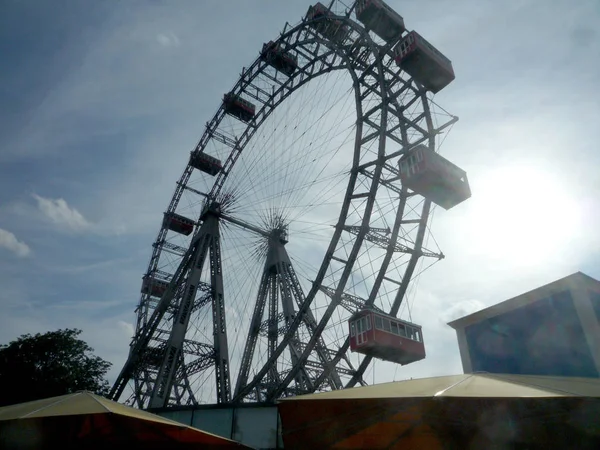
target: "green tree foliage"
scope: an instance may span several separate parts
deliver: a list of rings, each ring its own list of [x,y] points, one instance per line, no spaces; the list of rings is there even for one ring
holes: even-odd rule
[[[0,345],[0,406],[18,403],[71,393],[82,390],[91,391],[105,396],[110,386],[104,377],[112,364],[92,354],[93,350],[88,344],[77,337],[82,333],[77,329],[64,329],[35,335],[26,334],[6,345]]]

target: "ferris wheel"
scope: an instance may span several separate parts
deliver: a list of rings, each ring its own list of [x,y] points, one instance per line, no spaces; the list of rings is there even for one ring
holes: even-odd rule
[[[264,44],[255,61],[244,69],[232,89],[224,94],[220,105],[191,154],[163,218],[142,283],[135,335],[128,358],[111,392],[113,400],[126,395],[129,402],[141,408],[204,403],[265,402],[282,397],[362,385],[373,357],[404,364],[425,358],[421,327],[396,318],[420,260],[438,261],[444,254],[424,244],[432,201],[447,209],[470,197],[466,174],[437,153],[437,136],[458,120],[433,102],[427,92],[437,92],[455,79],[451,63],[419,34],[405,30],[403,18],[381,0],[360,0],[348,6],[340,2],[312,5],[299,25],[285,27],[278,38]],[[388,343],[376,339],[379,332],[391,336]],[[398,350],[402,340],[413,343]]]

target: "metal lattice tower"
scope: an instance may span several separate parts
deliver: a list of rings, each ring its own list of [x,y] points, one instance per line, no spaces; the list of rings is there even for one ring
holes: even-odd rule
[[[395,65],[391,51],[401,37],[384,42],[368,31],[340,1],[329,5],[335,19],[306,19],[284,30],[274,44],[296,59],[296,70],[261,54],[241,75],[229,94],[248,110],[233,111],[225,100],[207,126],[178,182],[153,248],[137,311],[137,324],[128,359],[110,393],[113,400],[128,394],[128,401],[141,408],[209,402],[226,403],[273,400],[285,396],[350,387],[363,381],[372,359],[350,354],[345,321],[352,313],[366,306],[397,315],[421,258],[436,261],[444,257],[439,250],[424,248],[431,203],[399,182],[398,160],[419,143],[437,150],[435,137],[458,120],[429,99],[424,88]],[[338,82],[337,76],[344,76],[347,83]]]

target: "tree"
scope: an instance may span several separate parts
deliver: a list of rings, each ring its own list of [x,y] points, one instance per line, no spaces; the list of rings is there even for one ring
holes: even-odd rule
[[[109,388],[108,382],[104,377],[112,364],[92,354],[93,350],[89,345],[78,337],[82,331],[77,329],[62,329],[57,331],[34,335],[26,334],[6,345],[0,345],[0,406],[18,403],[71,393],[82,390],[91,391],[106,396]]]

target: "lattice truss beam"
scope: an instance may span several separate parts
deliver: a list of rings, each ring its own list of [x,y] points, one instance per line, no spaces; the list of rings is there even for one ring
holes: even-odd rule
[[[255,354],[257,342],[260,336],[268,338],[268,356],[272,355],[281,337],[288,332],[292,333],[292,338],[286,340],[290,360],[293,366],[298,365],[298,359],[306,348],[302,338],[313,334],[317,324],[312,312],[301,316],[302,326],[292,330],[290,326],[297,315],[297,310],[305,301],[305,296],[284,245],[284,241],[276,235],[269,236],[266,252],[266,259],[243,355],[240,372],[236,386],[236,393],[240,391],[247,383],[253,358]],[[316,388],[312,381],[329,367],[331,355],[323,340],[319,339],[309,358],[295,376],[293,386],[287,387],[284,396],[293,395],[303,392],[314,392]],[[252,394],[254,401],[263,401],[269,398],[272,392],[281,384],[281,380],[289,373],[289,369],[275,363],[269,369],[266,377],[255,389]],[[325,382],[330,389],[338,389],[343,386],[337,371],[332,371]],[[268,311],[266,318],[264,310]]]
[[[140,407],[158,408],[173,404],[197,404],[189,382],[191,377],[213,366],[218,380],[216,394],[220,402],[228,402],[230,398],[230,376],[221,262],[219,220],[216,211],[208,209],[202,224],[175,275],[170,279],[168,287],[154,308],[152,314],[145,325],[136,335],[127,361],[113,389],[113,396],[119,396],[130,378],[134,381],[137,395],[136,402]],[[203,343],[184,339],[192,313],[208,305],[212,307],[214,342]],[[210,284],[202,283],[200,279],[207,260],[210,273]]]
[[[350,181],[345,203],[350,211],[360,212],[360,220],[350,225],[347,215],[344,224],[338,223],[338,229],[349,234],[343,241],[333,238],[328,261],[324,261],[324,266],[338,265],[334,270],[339,274],[331,300],[295,368],[291,370],[271,396],[271,400],[283,395],[286,388],[309,358],[310,352],[326,327],[337,307],[348,307],[349,294],[344,291],[364,240],[386,249],[381,270],[367,300],[355,302],[368,306],[373,306],[379,289],[384,280],[398,285],[397,295],[391,310],[397,313],[419,258],[425,256],[441,259],[443,254],[424,249],[422,245],[429,213],[430,204],[426,201],[421,202],[419,210],[405,208],[408,199],[415,195],[400,186],[397,167],[397,160],[412,147],[423,142],[435,147],[435,136],[455,121],[456,117],[451,117],[435,129],[424,92],[412,81],[401,77],[389,54],[373,54],[357,51],[361,46],[360,39],[356,39],[346,50],[346,54],[361,54],[361,63],[353,65],[356,93],[360,104],[357,131],[357,155],[359,159],[354,176]],[[393,192],[399,196],[399,208],[392,232],[383,234],[369,224],[377,191],[380,186]],[[385,275],[395,251],[410,255],[404,279],[391,279]],[[347,339],[336,353],[328,369],[319,375],[314,383],[317,389],[330,373],[335,370],[345,360],[349,343]],[[308,312],[316,290],[324,288],[318,279],[309,295],[299,314]],[[353,375],[349,385],[358,382],[363,384],[362,375],[368,364],[363,363]],[[247,393],[264,372],[264,368],[246,388]],[[415,239],[402,242],[399,236],[406,236],[415,235]],[[237,399],[244,394],[243,390],[237,393]],[[386,149],[387,141],[392,144]]]
[[[371,360],[367,358],[355,369],[348,358],[348,340],[333,345],[323,339],[323,333],[338,308],[352,313],[366,306],[375,307],[378,294],[383,284],[394,285],[395,297],[386,312],[397,314],[420,256],[441,259],[443,254],[423,247],[430,205],[399,184],[398,159],[416,144],[424,143],[435,148],[435,138],[456,121],[456,117],[440,115],[437,120],[423,89],[399,70],[390,54],[390,46],[378,46],[361,26],[347,17],[342,20],[349,29],[342,41],[330,42],[304,22],[282,33],[277,42],[298,57],[298,69],[292,77],[282,77],[260,58],[243,71],[231,93],[248,99],[256,104],[256,113],[241,133],[223,125],[226,113],[223,105],[209,123],[194,152],[203,152],[210,142],[218,142],[228,153],[209,193],[199,191],[187,184],[194,169],[189,164],[178,183],[167,213],[175,212],[184,191],[204,199],[209,210],[199,218],[189,249],[170,241],[164,224],[154,244],[148,275],[169,284],[160,300],[148,293],[143,294],[139,305],[136,333],[127,362],[113,388],[112,397],[119,398],[129,380],[134,382],[133,401],[141,407],[197,403],[190,380],[210,370],[215,370],[217,403],[275,399],[279,397],[365,383],[362,377]],[[263,235],[270,242],[234,391],[230,386],[229,360],[223,288],[224,276],[221,266],[219,223],[227,219],[215,205],[224,200],[222,188],[236,162],[261,125],[286,98],[313,79],[336,70],[346,70],[352,78],[357,111],[356,132],[352,167],[338,222],[323,261],[308,292],[303,292],[283,242],[252,224],[236,224]],[[352,279],[365,246],[376,246],[382,253],[379,272],[362,296],[352,292]],[[210,307],[213,320],[213,339],[200,342],[185,339],[191,313]],[[392,225],[384,227],[376,221],[376,198],[382,192],[396,199]],[[159,257],[167,253],[181,262],[173,275],[160,270]],[[252,367],[259,338],[268,341],[268,354],[260,368]],[[329,303],[316,315],[313,311],[317,293],[325,295]],[[399,256],[405,259],[404,276],[398,277],[394,263]],[[204,268],[210,272],[210,283],[199,281]]]

